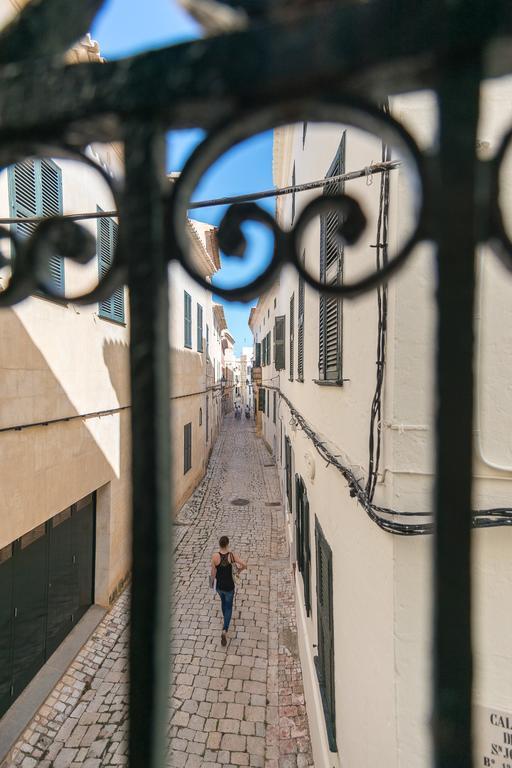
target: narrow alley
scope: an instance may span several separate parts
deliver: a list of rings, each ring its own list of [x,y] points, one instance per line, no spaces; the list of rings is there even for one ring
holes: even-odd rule
[[[172,677],[170,691],[169,764],[171,768],[213,768],[217,766],[264,766],[268,768],[305,768],[313,765],[297,644],[292,578],[283,511],[275,462],[261,441],[255,437],[253,421],[238,421],[228,415],[215,447],[205,479],[182,510],[174,530],[175,566],[172,613]],[[126,590],[87,642],[1,768],[18,765],[24,768],[94,768],[127,764],[127,632],[129,597]],[[221,534],[228,534],[232,548],[249,564],[237,588],[232,624],[225,649],[219,639],[222,625],[219,599],[208,586],[210,558]]]

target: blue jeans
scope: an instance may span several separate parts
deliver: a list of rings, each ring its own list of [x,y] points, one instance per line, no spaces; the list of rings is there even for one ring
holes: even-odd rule
[[[224,621],[223,632],[228,630],[232,615],[233,604],[234,594],[234,590],[230,591],[225,591],[218,589],[216,590],[220,597],[222,610]]]

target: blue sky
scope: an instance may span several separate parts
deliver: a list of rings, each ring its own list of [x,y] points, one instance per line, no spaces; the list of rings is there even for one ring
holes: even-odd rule
[[[160,47],[196,38],[200,33],[198,25],[172,0],[112,0],[108,0],[96,20],[90,34],[99,41],[103,55],[111,60],[152,48]],[[196,191],[194,198],[201,199],[233,195],[272,187],[271,159],[272,137],[270,132],[231,150],[209,170]],[[271,239],[261,226],[249,224],[243,227],[249,244],[246,258],[242,262],[233,258],[223,258],[221,271],[216,279],[224,286],[245,283],[266,265],[271,255]],[[169,137],[169,171],[180,171],[193,148],[203,139],[203,133],[197,129],[172,133]],[[223,302],[229,327],[237,342],[236,351],[240,352],[241,346],[253,344],[251,334],[247,325],[249,305]],[[225,209],[216,207],[193,211],[193,218],[213,224],[219,224]],[[271,212],[274,208],[274,198],[261,202]]]

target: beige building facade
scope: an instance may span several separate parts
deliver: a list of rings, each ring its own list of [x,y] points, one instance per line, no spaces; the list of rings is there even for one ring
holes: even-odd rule
[[[36,294],[11,308],[0,310],[0,481],[2,488],[0,535],[0,717],[92,603],[108,608],[128,580],[131,566],[131,504],[129,354],[129,303],[126,288],[118,288],[111,298],[98,304],[80,305],[72,297],[88,292],[114,259],[118,223],[116,218],[103,217],[82,222],[96,242],[96,256],[85,266],[53,256],[45,279],[63,296],[55,301]],[[170,269],[170,333],[172,464],[174,511],[182,505],[203,477],[222,419],[223,332],[227,326],[210,293],[201,289],[175,264]],[[115,204],[107,182],[86,160],[99,165],[108,179],[122,179],[123,159],[118,146],[96,145],[85,148],[86,161],[79,162],[65,157],[28,158],[0,173],[0,217],[27,217],[115,210]],[[204,278],[210,279],[220,265],[211,226],[189,221],[194,257]],[[70,52],[69,59],[101,58],[97,44],[87,38]],[[30,234],[36,225],[14,224],[11,231],[21,239]],[[8,269],[0,272],[0,288],[8,285]],[[0,7],[4,20],[11,4],[3,2]]]
[[[387,286],[384,337],[382,312],[383,290],[341,302],[323,300],[290,269],[283,270],[278,281],[261,297],[249,320],[255,342],[255,392],[258,402],[257,426],[279,465],[287,511],[291,557],[294,565],[300,648],[316,767],[394,765],[421,768],[430,765],[431,535],[408,535],[402,523],[431,523],[433,471],[433,402],[435,298],[435,270],[432,249],[423,244]],[[512,488],[510,379],[512,335],[509,319],[512,287],[504,267],[487,248],[478,253],[479,302],[474,324],[478,338],[474,509],[511,508]],[[504,606],[509,602],[512,567],[509,555],[512,533],[508,527],[477,529],[473,532],[475,659],[474,699],[478,764],[492,752],[489,713],[512,715],[512,636]],[[315,221],[306,229],[301,247],[305,266],[316,278],[326,279],[326,263],[339,265],[338,279],[348,281],[376,267],[376,244],[387,239],[390,255],[412,227],[414,190],[403,155],[401,167],[389,172],[389,204],[382,204],[380,176],[347,181],[344,191],[357,199],[369,219],[366,231],[354,249],[329,238],[331,220]],[[366,168],[382,158],[382,143],[356,127],[308,124],[277,129],[274,138],[274,183],[279,187]],[[491,156],[509,124],[510,82],[492,82],[485,91],[479,146]],[[392,99],[391,108],[424,149],[435,144],[436,101],[427,93]],[[316,191],[278,198],[278,222],[287,229]],[[375,447],[380,433],[380,456],[376,473]],[[379,210],[387,228],[378,230]],[[403,518],[408,511],[419,517]]]

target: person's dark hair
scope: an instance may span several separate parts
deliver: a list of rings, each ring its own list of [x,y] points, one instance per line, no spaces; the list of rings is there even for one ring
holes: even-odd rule
[[[228,546],[229,544],[229,538],[226,536],[221,536],[219,540],[219,546],[222,548],[224,548]]]

